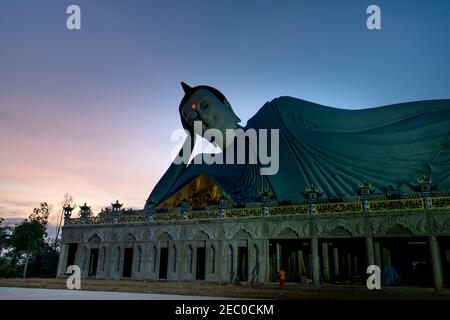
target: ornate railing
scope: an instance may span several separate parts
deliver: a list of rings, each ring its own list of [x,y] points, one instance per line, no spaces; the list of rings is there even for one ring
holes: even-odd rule
[[[320,204],[316,205],[316,212],[319,213],[332,213],[349,212],[362,211],[362,203],[360,202],[343,202],[341,203],[332,203]]]
[[[213,219],[218,217],[218,210],[211,210],[207,211],[194,211],[188,212],[187,217],[187,219]]]
[[[119,214],[116,219],[117,223],[140,223],[148,221],[145,215],[124,215],[120,216]]]
[[[450,207],[450,197],[438,197],[434,198],[431,198],[431,206],[434,207],[438,208],[445,207]]]
[[[415,198],[411,199],[405,199],[391,200],[375,201],[371,201],[370,204],[370,210],[377,211],[384,210],[407,209],[418,209],[423,208],[423,202],[422,198]]]
[[[225,212],[225,217],[231,218],[240,217],[246,217],[257,216],[261,216],[261,208],[255,207],[257,208],[248,208],[230,209],[226,209]]]
[[[153,215],[153,220],[156,221],[165,221],[176,220],[180,220],[182,217],[180,212],[171,212],[167,213],[161,213]]]
[[[221,219],[219,212],[219,209],[214,210],[194,211],[188,211],[185,216],[179,210],[165,213],[154,213],[151,218],[145,214],[133,215],[113,215],[89,217],[88,219],[74,218],[65,221],[65,225],[78,225],[128,223],[144,223],[152,221],[172,221],[185,219],[190,220]],[[394,212],[397,210],[417,210],[424,209],[423,198],[413,198],[409,199],[383,200],[370,201],[369,212],[379,211]],[[338,203],[321,203],[315,205],[315,212],[319,214],[348,213],[357,212],[362,212],[362,202],[340,202]],[[309,205],[301,204],[300,205],[278,206],[268,207],[268,216],[274,216],[304,215],[310,212]],[[263,211],[262,207],[255,207],[253,208],[229,208],[224,210],[225,213],[224,218],[237,218],[262,216]],[[450,208],[450,197],[430,197],[431,208]]]
[[[296,215],[305,214],[309,213],[309,210],[308,205],[298,205],[296,207],[295,205],[291,206],[269,207],[269,215],[273,216],[286,215]]]

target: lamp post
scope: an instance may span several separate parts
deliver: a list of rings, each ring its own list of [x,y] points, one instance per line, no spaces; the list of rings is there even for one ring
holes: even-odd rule
[[[80,212],[80,219],[82,224],[87,224],[91,211],[89,205],[88,207],[86,203],[82,206],[80,206],[81,211]]]
[[[123,205],[123,202],[122,204],[120,203],[119,202],[117,199],[115,203],[111,203],[112,209],[114,211],[120,211],[120,210]]]
[[[187,214],[189,210],[189,207],[190,203],[188,199],[186,198],[184,198],[181,204],[182,204],[182,218],[183,220],[187,220],[188,219]]]
[[[156,202],[150,199],[146,202],[144,209],[144,210],[146,214],[147,218],[147,222],[150,223],[154,221],[153,217],[153,213],[156,206]]]
[[[427,209],[431,208],[431,204],[430,195],[432,189],[433,189],[431,177],[423,175],[417,179],[418,188],[423,199],[424,204],[424,208]]]
[[[305,188],[304,195],[307,199],[309,206],[309,210],[311,217],[312,215],[310,224],[311,228],[311,244],[312,266],[312,277],[314,285],[319,285],[320,281],[320,271],[319,252],[318,248],[319,244],[317,236],[317,223],[315,215],[316,210],[315,206],[317,199],[323,195],[319,187],[318,187],[313,184]]]
[[[319,187],[318,187],[313,184],[309,186],[305,187],[305,190],[304,194],[308,202],[309,206],[309,210],[310,214],[314,214],[316,210],[315,204],[316,204],[318,198],[320,198],[323,194]]]
[[[359,189],[356,193],[359,195],[362,202],[362,207],[363,213],[368,213],[370,208],[369,203],[370,196],[374,191],[371,184],[365,180],[359,184]],[[368,265],[374,265],[376,260],[375,257],[375,247],[373,239],[370,235],[367,219],[364,220],[365,229],[368,235],[365,240],[366,246],[366,260]]]
[[[63,207],[64,213],[64,224],[70,224],[71,214],[74,208],[75,207],[71,207],[69,203],[66,207]]]
[[[117,199],[115,203],[111,203],[112,209],[113,219],[113,223],[117,223],[118,222],[118,218],[119,212],[120,212],[123,205],[118,202],[118,200]]]
[[[370,193],[371,195],[374,191],[372,188],[372,184],[366,181],[364,181],[359,184],[359,189],[357,192],[362,202],[362,206],[363,212],[368,212],[369,210],[369,203]]]
[[[273,195],[272,192],[266,190],[266,191],[261,192],[259,195],[261,199],[262,205],[262,216],[268,216],[269,214],[268,204],[270,201]]]
[[[227,198],[224,194],[219,200],[219,217],[220,219],[224,219],[225,217],[225,209],[227,208],[228,200],[228,196]]]

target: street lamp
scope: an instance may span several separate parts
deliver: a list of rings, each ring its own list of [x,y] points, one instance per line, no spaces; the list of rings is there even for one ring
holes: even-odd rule
[[[369,203],[370,193],[371,195],[374,191],[372,188],[372,184],[365,180],[359,184],[359,189],[357,192],[358,196],[359,195],[362,202],[363,212],[368,212],[369,210]]]
[[[148,221],[150,223],[154,221],[153,217],[153,213],[155,209],[156,205],[156,202],[151,199],[148,199],[144,208],[144,212],[146,213],[147,217],[147,223]]]
[[[431,202],[430,198],[431,190],[435,188],[435,186],[432,186],[432,178],[428,176],[423,175],[423,176],[417,178],[418,189],[424,202],[424,208],[427,209],[431,208]]]
[[[224,194],[219,200],[219,217],[220,219],[224,219],[225,217],[225,209],[227,208],[228,202],[228,197]]]
[[[186,198],[185,197],[182,201],[182,216],[183,220],[186,220],[188,218],[187,216],[188,210],[189,212],[189,207],[190,203],[188,199]]]
[[[69,224],[70,222],[71,216],[72,210],[73,212],[74,207],[71,207],[69,203],[67,206],[63,207],[64,213],[64,224]]]
[[[323,194],[323,193],[319,187],[313,184],[309,185],[310,186],[305,187],[305,189],[304,193],[303,193],[307,200],[309,205],[309,210],[310,214],[314,214],[316,210],[315,204],[316,204],[318,198],[320,198]]]
[[[259,195],[261,199],[262,205],[262,216],[268,216],[269,214],[268,204],[272,198],[273,194],[272,192],[266,190],[262,192]]]
[[[89,205],[88,207],[86,203],[82,206],[80,206],[81,211],[80,212],[81,223],[83,224],[87,224],[91,211]]]

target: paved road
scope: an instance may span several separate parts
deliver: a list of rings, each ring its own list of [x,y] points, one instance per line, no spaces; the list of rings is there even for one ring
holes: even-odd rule
[[[155,294],[133,293],[114,292],[96,291],[71,290],[55,289],[16,288],[16,287],[0,287],[0,300],[224,300],[224,299],[228,300],[233,298],[217,297],[193,296],[173,295]]]

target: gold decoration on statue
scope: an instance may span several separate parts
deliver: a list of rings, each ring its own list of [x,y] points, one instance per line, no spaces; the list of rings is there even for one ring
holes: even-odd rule
[[[171,197],[162,203],[158,208],[169,208],[181,206],[182,200],[186,198],[191,200],[191,206],[202,206],[215,205],[219,203],[219,199],[222,197],[222,193],[219,187],[214,184],[209,180],[207,176],[201,175],[192,180],[186,185]]]

